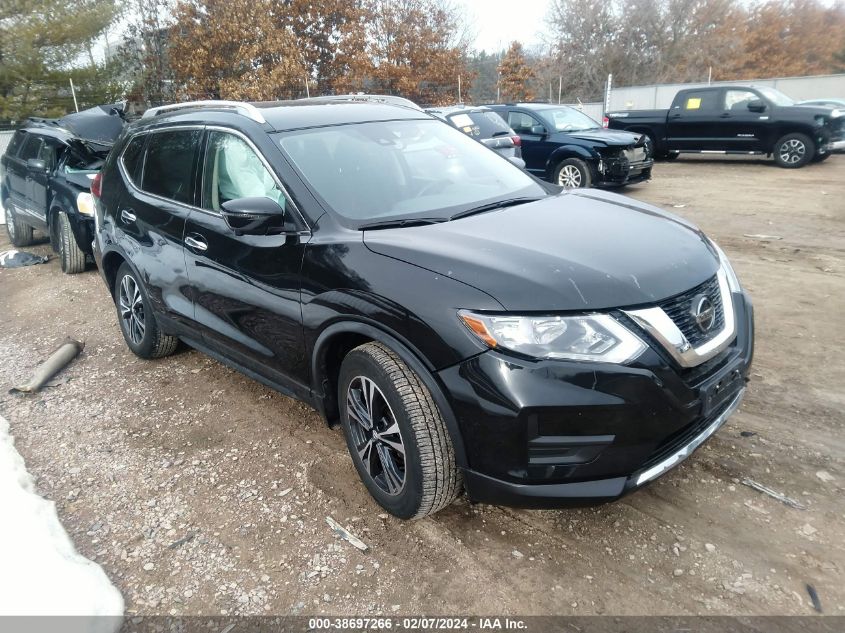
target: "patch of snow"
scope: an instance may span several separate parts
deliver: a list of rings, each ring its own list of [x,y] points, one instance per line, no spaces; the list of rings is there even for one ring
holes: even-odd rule
[[[82,626],[84,630],[100,632],[117,631],[122,622],[124,603],[121,594],[111,583],[100,566],[80,555],[59,521],[54,504],[36,494],[33,477],[26,471],[24,460],[14,447],[14,438],[10,435],[8,422],[0,416],[0,507],[2,511],[0,528],[0,616],[28,615],[51,616],[96,616],[87,618],[62,619],[47,627],[68,630]]]

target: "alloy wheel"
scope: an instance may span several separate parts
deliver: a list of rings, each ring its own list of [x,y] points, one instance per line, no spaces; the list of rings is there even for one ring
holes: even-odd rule
[[[13,242],[16,238],[16,225],[14,212],[11,207],[11,203],[8,203],[6,211],[6,224],[8,233],[11,241]]]
[[[143,300],[138,284],[131,275],[125,275],[121,282],[118,300],[120,315],[123,322],[124,328],[132,342],[136,345],[140,345],[144,337],[145,329],[145,318]]]
[[[580,170],[575,165],[564,165],[561,169],[558,178],[558,184],[565,187],[576,188],[581,187],[582,177]]]
[[[782,162],[786,164],[794,164],[802,160],[806,152],[806,146],[802,141],[793,138],[783,143],[778,151]]]
[[[355,447],[366,471],[379,488],[390,495],[397,495],[404,489],[406,474],[405,449],[398,423],[383,393],[371,379],[363,376],[357,376],[350,382],[347,392],[347,409],[350,428]]]

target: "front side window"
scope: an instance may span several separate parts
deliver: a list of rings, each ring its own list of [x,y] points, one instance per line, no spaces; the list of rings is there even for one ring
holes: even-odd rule
[[[200,139],[202,134],[202,130],[175,130],[152,133],[148,142],[144,162],[141,188],[147,192],[185,204],[192,204],[192,177]]]
[[[45,165],[48,170],[52,170],[55,165],[56,159],[56,154],[57,150],[56,146],[44,141],[39,150],[37,158],[44,161]]]
[[[724,109],[730,111],[740,111],[747,110],[749,102],[760,99],[754,92],[746,90],[725,90]]]
[[[316,193],[333,211],[359,225],[380,221],[419,217],[445,219],[456,213],[479,205],[517,197],[540,197],[548,195],[544,189],[520,169],[463,133],[436,120],[426,119],[361,123],[293,131],[279,135],[279,144]]]
[[[24,161],[37,158],[41,150],[42,140],[39,136],[32,134],[28,134],[25,143],[20,151],[19,158]]]
[[[528,114],[520,112],[508,112],[508,125],[518,134],[532,134],[531,130],[533,126],[542,125],[539,120]]]
[[[760,87],[759,90],[770,102],[777,106],[790,106],[795,105],[794,100],[776,89],[767,87]]]
[[[233,134],[213,130],[209,135],[203,181],[202,207],[219,212],[224,202],[238,198],[255,197],[266,197],[278,202],[284,210],[286,197],[256,152],[241,138]]]

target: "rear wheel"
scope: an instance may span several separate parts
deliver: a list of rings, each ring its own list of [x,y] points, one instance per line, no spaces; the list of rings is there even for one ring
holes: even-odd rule
[[[561,162],[557,167],[553,176],[553,181],[560,186],[568,188],[585,188],[590,187],[591,179],[589,169],[584,161],[576,158],[570,158]]]
[[[358,474],[372,496],[385,510],[402,519],[420,518],[438,511],[451,503],[460,492],[460,480],[451,439],[443,419],[430,393],[418,375],[391,350],[382,344],[373,342],[355,348],[343,359],[338,384],[338,394],[342,423],[348,447]]]
[[[831,156],[831,152],[827,152],[823,154],[816,154],[812,160],[812,162],[816,162],[816,163],[825,161],[826,160]]]
[[[679,152],[668,152],[664,158],[665,160],[670,161],[674,160],[678,158],[680,154]]]
[[[792,133],[782,137],[775,143],[774,159],[777,165],[784,168],[798,168],[802,167],[811,161],[815,154],[816,150],[815,145],[809,137],[803,134],[797,133]]]
[[[62,271],[68,274],[75,274],[83,272],[85,269],[86,260],[85,253],[79,248],[70,225],[70,221],[65,212],[58,212],[55,219],[56,227],[55,229]]]
[[[149,299],[136,274],[128,264],[124,263],[119,269],[115,281],[114,294],[121,330],[128,347],[138,356],[145,359],[160,358],[171,354],[177,349],[178,339],[161,332],[152,310]]]
[[[33,243],[33,228],[20,220],[12,205],[7,198],[4,202],[4,207],[6,214],[6,229],[10,242],[15,246],[20,247],[27,246]]]

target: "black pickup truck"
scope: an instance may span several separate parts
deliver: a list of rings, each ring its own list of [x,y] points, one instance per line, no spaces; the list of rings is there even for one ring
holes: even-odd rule
[[[637,110],[609,112],[607,116],[609,128],[647,134],[646,144],[652,157],[674,159],[682,152],[742,154],[765,154],[773,157],[777,165],[786,168],[799,168],[811,162],[825,160],[832,152],[845,149],[845,109],[795,104],[789,97],[770,87],[714,86],[679,91],[669,110]]]

